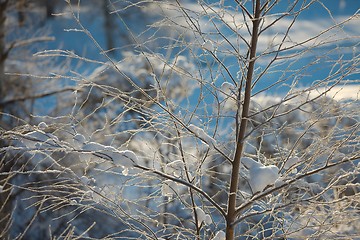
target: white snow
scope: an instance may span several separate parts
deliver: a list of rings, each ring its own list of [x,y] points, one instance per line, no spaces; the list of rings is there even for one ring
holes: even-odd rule
[[[210,146],[215,146],[216,144],[216,143],[215,139],[208,135],[203,129],[196,126],[192,124],[191,123],[188,127],[193,133],[207,144]]]
[[[47,148],[56,147],[57,145],[55,141],[58,141],[58,139],[54,136],[52,134],[48,134],[40,130],[36,130],[38,131],[32,131],[28,133],[24,134],[23,138],[23,142],[27,148]]]
[[[90,142],[83,144],[82,149],[82,150],[89,151],[98,152],[96,151],[101,151],[105,150],[108,146],[103,145],[95,142]],[[114,149],[116,150],[115,147]]]
[[[210,215],[208,214],[206,214],[205,219],[205,223],[206,225],[210,225],[212,223],[212,219]]]
[[[229,82],[223,82],[220,87],[220,95],[223,99],[223,110],[226,111],[236,111],[238,105],[237,102],[237,91],[236,86]],[[242,92],[241,97],[242,100],[244,97]]]
[[[325,96],[334,99],[338,101],[343,100],[359,100],[360,96],[360,85],[358,84],[353,84],[351,85],[342,85],[332,86],[331,89],[329,88],[320,87],[314,90],[310,91],[310,95],[313,99],[314,98],[322,94],[326,93]]]
[[[292,156],[294,157],[291,157],[286,161],[284,165],[284,169],[286,170],[290,168],[296,164],[300,161],[300,158],[296,156]],[[296,170],[295,168],[294,171]],[[295,171],[294,173],[296,173]]]
[[[138,162],[138,159],[135,153],[129,150],[126,150],[122,151],[117,151],[112,153],[113,160],[115,165],[120,165],[125,167],[129,167],[133,166],[133,164]],[[130,163],[130,165],[126,165],[126,163]]]
[[[280,177],[274,182],[274,186],[277,187],[283,186],[283,185],[287,183],[285,182],[283,177]]]
[[[74,143],[76,147],[81,148],[82,148],[86,141],[85,135],[84,137],[83,135],[78,133],[79,134],[76,134],[73,138]]]
[[[249,178],[248,180],[253,193],[261,192],[268,186],[273,185],[280,176],[278,167],[274,165],[270,165],[266,166],[261,163],[256,161],[251,158],[247,157],[244,157],[240,160],[249,171]]]
[[[223,231],[218,231],[212,239],[213,240],[225,240],[226,236],[225,232]]]
[[[120,151],[113,147],[112,146],[108,146],[93,142],[88,142],[83,145],[82,150],[92,153],[96,153],[98,157],[106,159],[112,161],[116,166],[127,167],[133,167],[136,162],[137,164],[138,160],[138,159],[135,153],[129,150]],[[83,154],[85,153],[80,153]]]
[[[206,214],[205,213],[200,207],[196,207],[195,210],[195,211],[197,215],[198,222],[200,223],[204,222],[206,218]]]
[[[236,88],[234,85],[228,82],[223,82],[220,88],[221,88],[222,91],[227,94],[230,94],[234,92]]]
[[[210,225],[212,223],[212,219],[211,219],[210,215],[206,214],[203,210],[202,208],[198,207],[197,208],[196,206],[195,211],[197,215],[198,225],[200,226],[201,223],[203,223],[207,225]]]

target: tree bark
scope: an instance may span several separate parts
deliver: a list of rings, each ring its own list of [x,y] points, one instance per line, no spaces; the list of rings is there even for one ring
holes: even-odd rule
[[[243,105],[239,131],[237,138],[237,142],[234,159],[232,163],[232,170],[230,182],[229,198],[228,203],[227,217],[226,238],[228,240],[233,240],[235,236],[234,225],[236,209],[236,197],[238,188],[241,159],[245,142],[245,137],[247,126],[249,113],[249,109],[251,97],[251,88],[256,57],[256,53],[260,20],[260,15],[261,11],[260,0],[253,0],[256,1],[254,15],[252,19],[252,26],[253,24],[251,40],[249,61],[245,87],[244,101]],[[239,91],[239,97],[242,93]]]

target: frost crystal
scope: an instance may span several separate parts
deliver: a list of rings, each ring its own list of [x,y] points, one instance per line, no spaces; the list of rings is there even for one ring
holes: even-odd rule
[[[202,129],[192,124],[191,123],[188,127],[193,133],[207,144],[210,146],[212,146],[216,145],[216,143],[215,139],[210,136]]]
[[[212,239],[213,240],[225,240],[226,236],[225,232],[221,231],[218,231]]]
[[[259,162],[247,157],[244,157],[240,160],[249,171],[249,178],[248,180],[253,193],[262,192],[266,187],[274,184],[279,177],[279,170],[277,166],[273,165],[266,166]]]

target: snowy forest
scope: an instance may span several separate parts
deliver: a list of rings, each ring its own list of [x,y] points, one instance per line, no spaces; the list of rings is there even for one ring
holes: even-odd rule
[[[360,239],[360,27],[360,2],[356,0],[46,0],[0,0],[0,239],[154,239],[239,240],[262,239]]]

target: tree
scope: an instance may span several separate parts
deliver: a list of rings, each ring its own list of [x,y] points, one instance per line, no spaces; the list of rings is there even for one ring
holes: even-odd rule
[[[25,231],[32,237],[32,226],[41,218],[56,222],[48,229],[55,238],[100,238],[184,239],[296,239],[304,236],[312,238],[357,237],[360,233],[358,226],[359,143],[358,84],[359,56],[357,50],[359,36],[348,31],[358,18],[358,11],[344,20],[334,16],[324,2],[315,1],[259,1],[212,2],[172,1],[131,1],[126,5],[111,1],[107,7],[123,25],[134,44],[134,51],[123,51],[119,61],[115,60],[84,25],[79,8],[68,1],[70,14],[78,26],[71,30],[87,35],[102,56],[84,57],[63,50],[41,51],[36,56],[45,57],[64,56],[97,65],[89,75],[75,72],[59,75],[77,89],[73,92],[63,92],[57,95],[56,108],[36,125],[25,124],[26,128],[5,129],[0,133],[6,144],[1,150],[14,157],[3,157],[4,164],[25,157],[27,167],[6,174],[33,176],[25,183],[10,183],[14,191],[22,188],[28,201],[19,206],[33,210]],[[156,20],[144,32],[124,21],[123,13],[130,10],[146,12]],[[311,23],[317,31],[297,33],[308,23],[303,17],[306,12],[319,8],[328,14],[331,23],[322,24]],[[355,97],[340,100],[343,90],[349,85],[356,90]],[[310,79],[313,83],[304,85]]]

